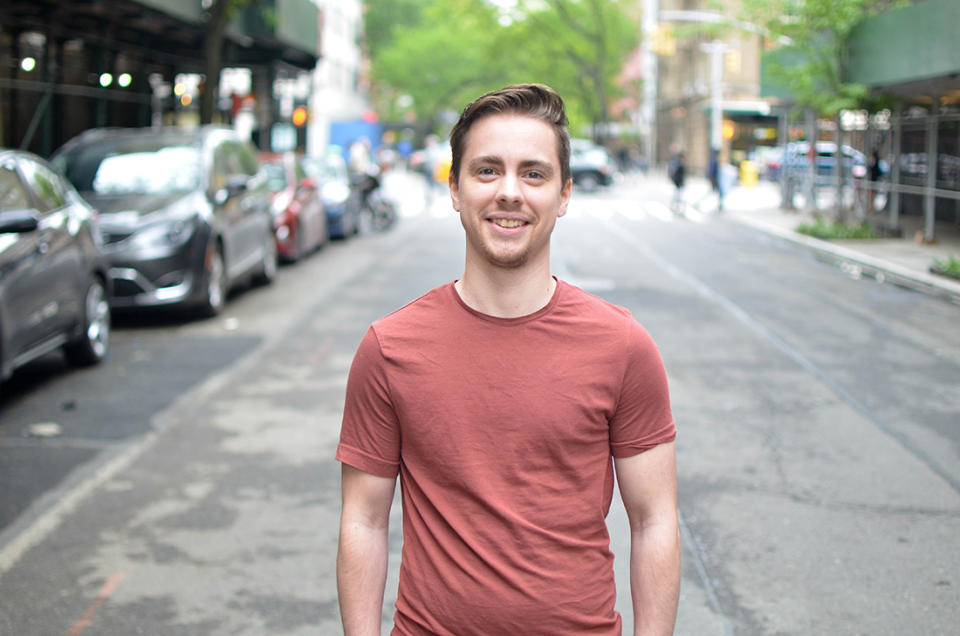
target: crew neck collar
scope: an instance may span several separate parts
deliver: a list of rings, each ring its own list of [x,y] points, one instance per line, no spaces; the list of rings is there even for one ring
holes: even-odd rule
[[[462,299],[455,286],[457,280],[452,281],[447,285],[449,289],[448,293],[452,295],[456,303],[463,309],[470,314],[481,320],[495,324],[506,325],[514,325],[521,324],[535,320],[553,311],[559,301],[561,294],[562,282],[554,276],[551,276],[556,283],[553,293],[547,304],[536,311],[526,315],[508,318],[489,315],[479,311],[471,307]]]

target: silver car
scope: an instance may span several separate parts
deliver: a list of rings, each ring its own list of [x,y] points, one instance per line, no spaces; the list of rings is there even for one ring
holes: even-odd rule
[[[39,157],[25,152],[0,149],[0,381],[6,380],[15,369],[61,347],[68,361],[76,365],[99,363],[108,353],[111,317],[108,299],[110,287],[107,262],[101,250],[100,238],[95,226],[96,214],[67,181]]]
[[[138,307],[181,306],[206,317],[222,311],[229,289],[240,281],[271,282],[276,274],[278,256],[267,180],[248,141],[241,140],[231,128],[206,126],[191,130],[171,128],[92,129],[71,140],[53,155],[52,161],[98,211],[114,288],[111,303],[114,309]]]

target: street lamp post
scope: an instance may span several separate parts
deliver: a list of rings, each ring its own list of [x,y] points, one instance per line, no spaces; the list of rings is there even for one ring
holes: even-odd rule
[[[654,168],[656,163],[657,138],[657,113],[658,71],[657,55],[652,48],[651,43],[658,24],[659,0],[644,0],[643,11],[643,29],[644,43],[642,61],[643,85],[643,100],[641,112],[641,124],[644,135],[645,154],[650,169]]]
[[[710,138],[711,149],[719,153],[722,146],[722,133],[723,55],[730,47],[720,40],[715,40],[708,43],[701,44],[701,50],[711,55],[711,105]]]

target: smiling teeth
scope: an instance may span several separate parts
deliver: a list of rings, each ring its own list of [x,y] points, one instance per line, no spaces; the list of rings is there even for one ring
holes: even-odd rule
[[[501,227],[508,228],[513,228],[518,227],[524,224],[524,222],[519,220],[499,219],[493,219],[493,223]]]

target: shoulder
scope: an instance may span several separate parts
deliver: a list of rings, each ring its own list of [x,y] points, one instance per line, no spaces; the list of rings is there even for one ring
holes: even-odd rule
[[[568,283],[561,281],[563,295],[556,313],[560,319],[567,323],[572,329],[594,334],[601,333],[622,343],[635,338],[635,332],[647,333],[628,309],[605,300]]]
[[[451,311],[455,310],[456,305],[452,297],[452,291],[453,281],[433,289],[383,317],[373,322],[371,326],[378,339],[402,337],[423,333],[428,334],[432,331],[442,326],[448,321]]]
[[[561,281],[563,294],[559,314],[573,328],[581,327],[581,332],[590,333],[594,338],[602,334],[615,343],[620,353],[629,356],[633,354],[655,350],[656,346],[650,334],[628,309],[605,300],[568,283]]]
[[[578,313],[588,319],[609,322],[613,324],[623,324],[634,322],[631,312],[624,307],[612,303],[565,281],[560,281],[562,297],[560,301],[561,307],[564,311]]]

